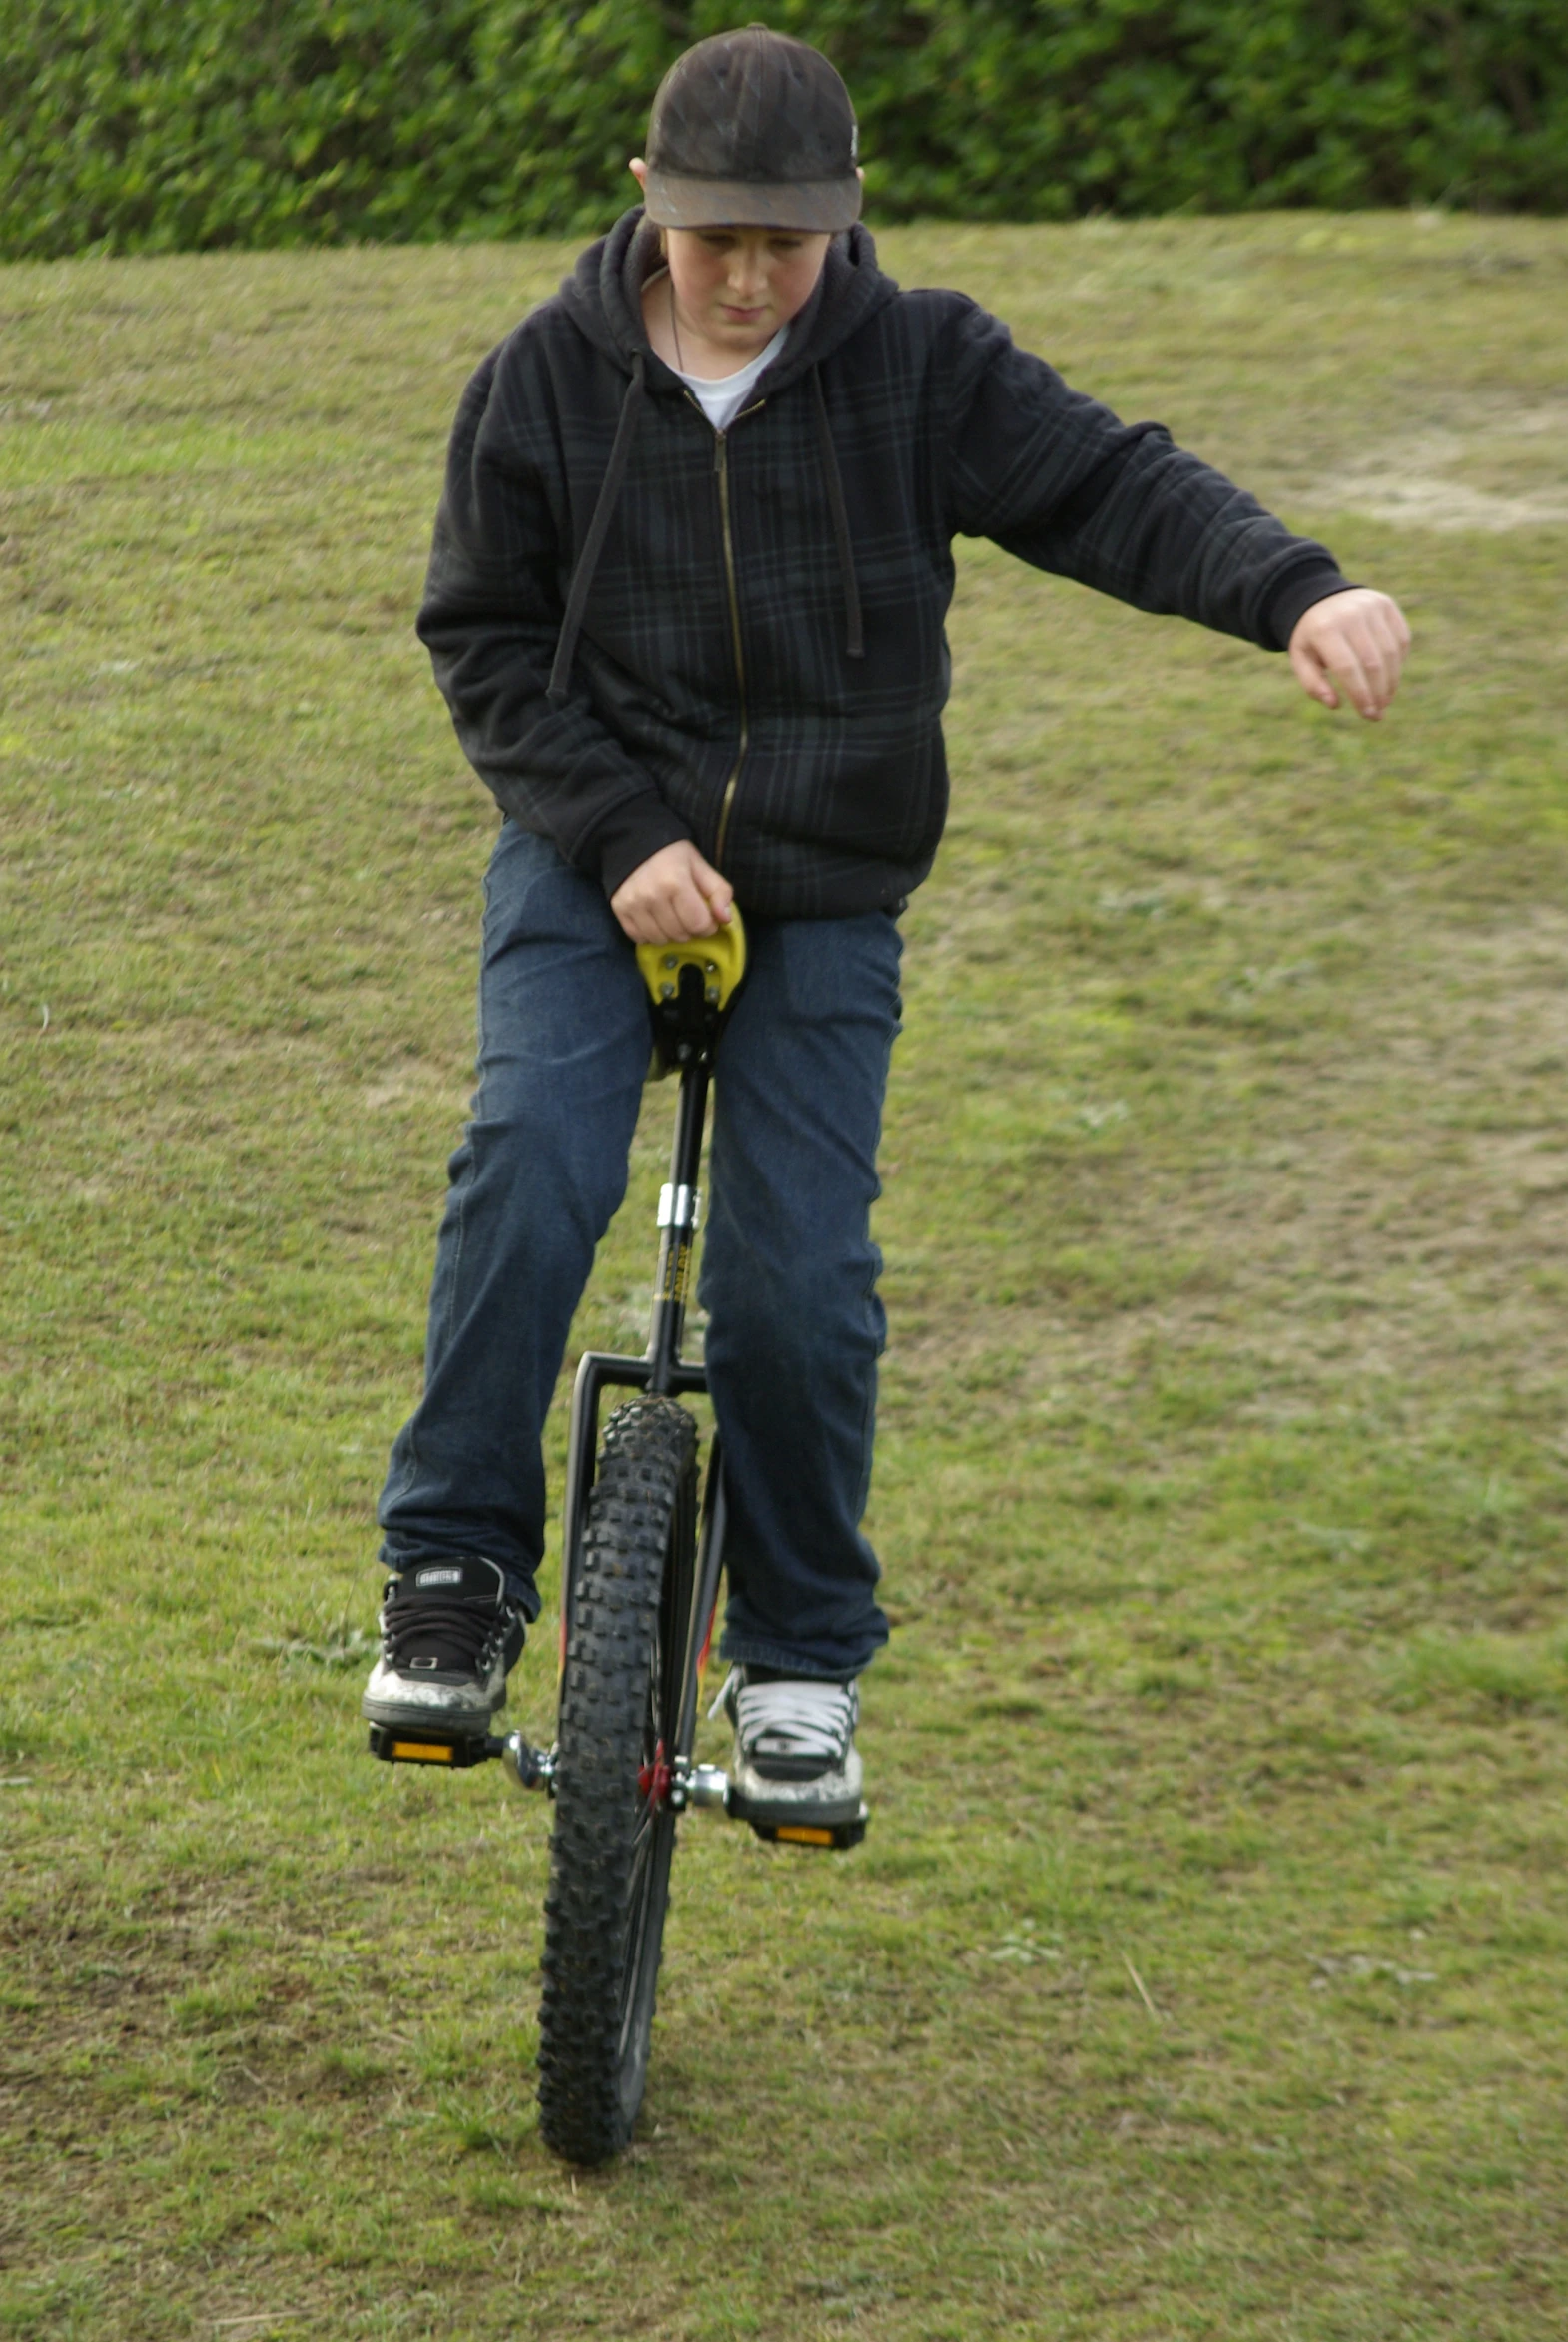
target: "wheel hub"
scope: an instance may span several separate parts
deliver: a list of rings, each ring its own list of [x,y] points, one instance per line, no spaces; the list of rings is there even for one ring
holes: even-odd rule
[[[667,1803],[673,1778],[673,1769],[666,1756],[664,1740],[657,1741],[652,1760],[645,1760],[639,1770],[638,1780],[639,1792],[652,1811],[658,1811]]]

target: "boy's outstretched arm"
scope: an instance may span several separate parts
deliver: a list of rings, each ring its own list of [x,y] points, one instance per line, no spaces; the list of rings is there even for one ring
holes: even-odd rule
[[[1272,650],[1287,651],[1301,686],[1330,709],[1347,697],[1368,720],[1381,716],[1393,695],[1410,638],[1402,613],[1386,595],[1348,584],[1326,546],[1295,534],[1223,475],[1181,447],[1156,422],[1125,424],[1101,402],[1071,390],[1047,363],[1016,347],[1002,323],[955,296],[913,296],[948,304],[945,383],[950,417],[944,477],[947,514],[955,533],[986,536],[1034,566],[1084,583],[1150,613],[1181,616]]]
[[[1342,692],[1364,719],[1379,720],[1393,697],[1411,640],[1410,629],[1396,601],[1370,588],[1350,588],[1312,604],[1298,620],[1289,637],[1288,654],[1294,673],[1306,692],[1330,709],[1338,708]]]

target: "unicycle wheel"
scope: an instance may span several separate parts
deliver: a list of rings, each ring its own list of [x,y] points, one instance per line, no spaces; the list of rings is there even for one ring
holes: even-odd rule
[[[619,1408],[608,1422],[576,1559],[559,1720],[549,1887],[546,1900],[539,2063],[540,2126],[548,2147],[578,2165],[602,2164],[628,2143],[644,2093],[676,1824],[669,1794],[695,1565],[697,1521],[696,1425],[686,1409],[667,1397],[642,1397]]]

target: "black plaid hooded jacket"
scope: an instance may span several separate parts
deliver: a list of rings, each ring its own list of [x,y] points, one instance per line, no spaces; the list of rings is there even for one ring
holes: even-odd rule
[[[658,260],[656,236],[635,210],[582,256],[572,277],[483,362],[464,392],[453,431],[419,627],[465,752],[504,810],[612,891],[659,847],[688,836],[725,871],[745,909],[778,916],[841,916],[897,903],[931,868],[949,794],[940,718],[950,679],[944,620],[954,586],[953,536],[988,536],[1022,559],[1153,612],[1179,614],[1269,648],[1282,648],[1302,611],[1346,583],[1324,547],[1297,537],[1152,422],[1129,426],[1013,343],[1005,327],[959,293],[897,290],[860,227],[833,243],[817,290],[742,413],[717,435],[681,382],[650,350],[639,290]]]

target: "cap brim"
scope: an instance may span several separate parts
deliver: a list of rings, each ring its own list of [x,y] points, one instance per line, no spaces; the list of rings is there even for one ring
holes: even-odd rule
[[[654,225],[665,228],[752,226],[800,233],[823,232],[836,233],[851,226],[860,217],[862,189],[858,176],[807,182],[762,182],[677,175],[649,166],[644,184],[645,215]]]

